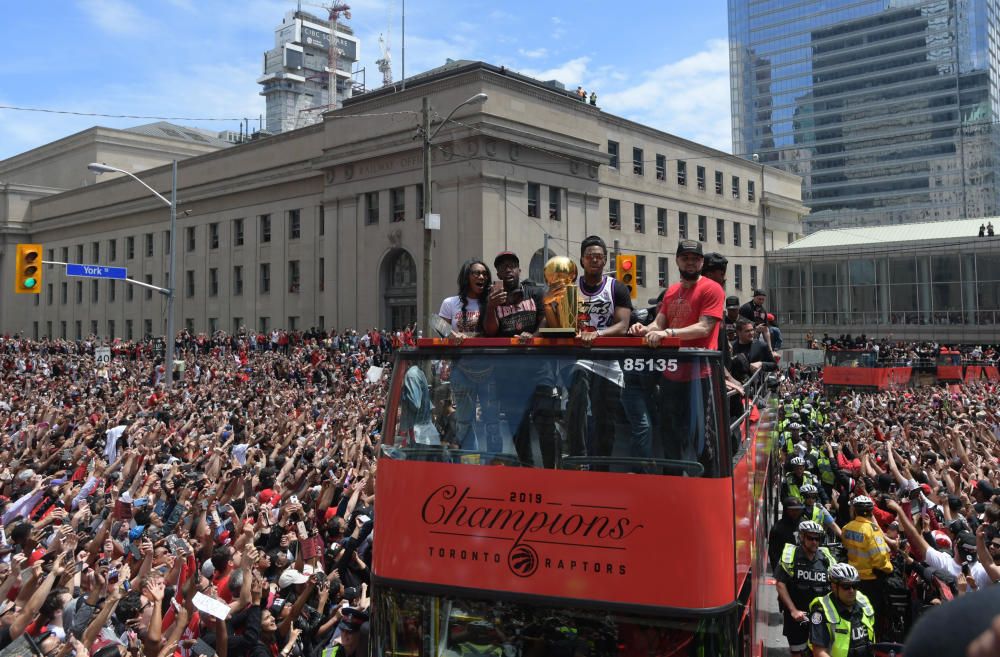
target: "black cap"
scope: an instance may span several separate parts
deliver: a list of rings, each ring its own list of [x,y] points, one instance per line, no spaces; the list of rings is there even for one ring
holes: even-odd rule
[[[753,296],[767,296],[764,290],[758,288],[753,290]]]
[[[799,499],[795,497],[789,496],[784,499],[783,503],[783,507],[787,509],[792,509],[796,508],[800,509],[804,509],[804,503]]]
[[[519,266],[519,258],[514,252],[510,251],[503,251],[498,253],[494,260],[494,266],[497,267],[502,260],[506,258],[512,258]]]
[[[702,271],[703,273],[717,270],[726,271],[728,264],[728,259],[718,252],[711,252],[705,255]]]
[[[649,305],[659,306],[662,301],[664,294],[665,296],[666,289],[660,291],[660,293],[655,297],[648,300]]]
[[[982,493],[988,498],[992,498],[996,492],[996,491],[989,481],[985,479],[979,479],[975,484],[976,489]]]
[[[739,308],[741,305],[738,296],[727,296],[725,303],[725,309],[734,308]]]
[[[695,253],[700,256],[703,256],[703,252],[701,242],[694,240],[687,239],[679,241],[676,253],[678,256],[685,253]]]

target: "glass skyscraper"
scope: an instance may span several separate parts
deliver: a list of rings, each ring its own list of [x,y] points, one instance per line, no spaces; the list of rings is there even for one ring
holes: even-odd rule
[[[730,63],[734,153],[749,159],[756,153],[762,162],[797,174],[803,177],[803,203],[813,209],[806,221],[807,233],[820,228],[943,220],[996,215],[1000,209],[1000,191],[997,187],[998,145],[996,125],[1000,111],[998,84],[997,0],[729,0]]]

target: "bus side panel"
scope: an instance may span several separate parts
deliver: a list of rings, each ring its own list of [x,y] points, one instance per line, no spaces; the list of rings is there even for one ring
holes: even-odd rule
[[[734,604],[735,559],[732,478],[708,479],[594,472],[576,472],[394,460],[385,457],[379,461],[373,574],[384,579],[550,597],[693,609],[713,609]]]
[[[752,562],[752,553],[757,548],[754,544],[755,534],[754,520],[756,516],[756,509],[763,501],[755,498],[753,489],[754,477],[754,460],[755,448],[752,441],[743,456],[734,464],[733,481],[735,544],[735,571],[734,594],[741,590],[750,571]]]

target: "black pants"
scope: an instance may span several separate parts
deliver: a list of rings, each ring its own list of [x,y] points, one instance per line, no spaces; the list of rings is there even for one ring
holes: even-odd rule
[[[569,398],[567,406],[567,427],[569,455],[606,457],[611,455],[615,439],[615,424],[621,393],[619,386],[604,377],[589,370],[578,368],[573,373],[569,389]]]

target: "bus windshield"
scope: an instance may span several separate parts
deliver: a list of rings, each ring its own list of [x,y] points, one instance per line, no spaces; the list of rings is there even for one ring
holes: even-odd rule
[[[612,657],[715,655],[730,655],[735,641],[732,630],[734,623],[724,614],[699,618],[642,616],[601,609],[570,608],[483,599],[419,594],[391,589],[377,599],[374,654],[386,657],[456,657],[470,654],[525,657]]]
[[[532,347],[496,348],[443,347],[399,353],[394,372],[392,408],[385,423],[384,454],[389,458],[482,465],[497,465],[701,477],[726,476],[726,460],[718,457],[728,452],[728,432],[723,430],[720,364],[717,352],[637,348]]]

